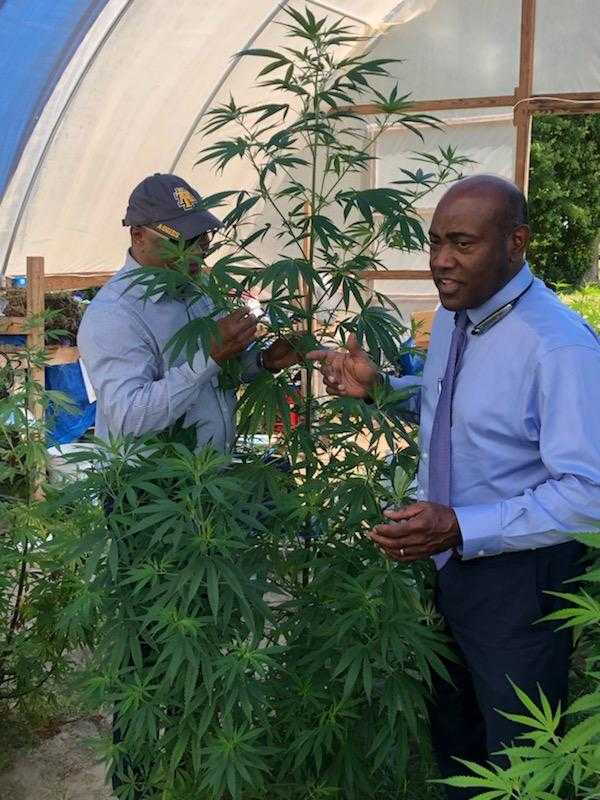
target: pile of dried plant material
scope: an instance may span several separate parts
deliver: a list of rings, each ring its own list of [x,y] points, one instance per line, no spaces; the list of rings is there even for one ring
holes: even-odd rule
[[[86,306],[67,292],[54,292],[45,294],[45,310],[53,312],[51,320],[47,322],[46,327],[47,331],[63,331],[66,333],[60,337],[60,343],[67,345],[76,345],[77,331]],[[8,305],[4,310],[4,315],[10,317],[26,317],[26,288],[8,288],[1,293],[8,301]],[[46,337],[46,344],[59,344],[55,338],[50,339]]]

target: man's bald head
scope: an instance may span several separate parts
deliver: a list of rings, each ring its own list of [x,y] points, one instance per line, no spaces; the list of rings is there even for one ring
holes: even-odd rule
[[[443,305],[450,310],[475,308],[484,303],[512,279],[522,267],[529,236],[527,221],[527,204],[524,196],[514,184],[500,177],[491,175],[479,175],[460,180],[452,185],[441,199],[434,213],[430,230],[430,267]]]
[[[525,196],[514,183],[499,176],[488,174],[466,177],[455,183],[449,188],[440,201],[440,206],[445,202],[454,200],[462,196],[480,198],[482,202],[482,209],[489,209],[494,217],[494,223],[498,225],[504,233],[508,234],[516,227],[520,225],[528,225],[528,208]]]

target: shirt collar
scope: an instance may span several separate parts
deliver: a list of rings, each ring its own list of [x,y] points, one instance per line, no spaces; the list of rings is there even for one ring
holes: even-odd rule
[[[533,279],[533,275],[529,266],[528,262],[525,262],[519,272],[501,289],[481,305],[472,309],[466,309],[469,319],[473,325],[477,325],[489,316],[516,298],[527,289]]]

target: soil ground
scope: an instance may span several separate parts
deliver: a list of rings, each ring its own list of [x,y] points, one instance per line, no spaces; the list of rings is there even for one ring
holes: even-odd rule
[[[113,796],[104,780],[104,766],[100,764],[90,742],[101,733],[106,733],[108,729],[106,720],[99,718],[92,720],[84,719],[65,724],[53,735],[40,741],[34,747],[20,750],[15,755],[10,768],[0,774],[0,800],[110,800]]]

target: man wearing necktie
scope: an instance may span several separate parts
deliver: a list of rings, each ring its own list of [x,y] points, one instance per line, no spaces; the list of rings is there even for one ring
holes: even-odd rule
[[[529,235],[526,199],[512,183],[498,177],[481,175],[461,180],[448,190],[436,208],[430,231],[430,266],[442,306],[435,317],[423,376],[391,379],[392,388],[415,390],[405,409],[420,420],[420,456],[417,503],[385,512],[386,520],[369,534],[387,556],[402,563],[432,557],[437,567],[436,602],[455,645],[459,663],[450,665],[453,686],[436,678],[431,718],[433,744],[442,775],[448,776],[462,771],[455,757],[483,763],[523,732],[520,725],[497,712],[523,713],[509,679],[538,701],[538,684],[554,707],[566,704],[571,635],[538,620],[559,607],[561,601],[546,592],[566,590],[562,582],[581,573],[583,548],[569,533],[594,530],[600,523],[600,343],[597,334],[533,275],[524,257]],[[351,336],[346,351],[313,351],[308,358],[320,362],[329,394],[368,398],[380,377],[374,364]],[[456,800],[473,796],[471,791],[456,789],[447,794]]]

